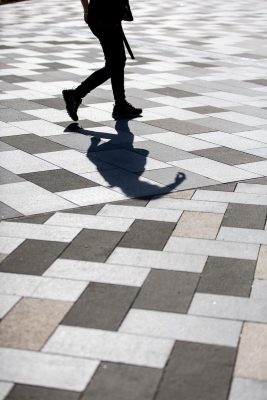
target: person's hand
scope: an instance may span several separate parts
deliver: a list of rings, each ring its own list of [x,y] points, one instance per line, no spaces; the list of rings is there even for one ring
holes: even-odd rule
[[[87,25],[89,21],[88,15],[88,12],[85,12],[84,15],[84,20]]]

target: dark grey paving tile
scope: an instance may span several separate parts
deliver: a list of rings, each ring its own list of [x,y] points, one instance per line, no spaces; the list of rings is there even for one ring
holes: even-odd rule
[[[215,65],[210,63],[194,62],[186,62],[187,65],[189,65],[199,68],[207,68],[217,66]],[[199,43],[198,41],[197,43]]]
[[[206,117],[208,118],[195,119],[194,122],[200,125],[204,128],[209,129],[215,131],[222,131],[228,133],[233,133],[247,131],[251,130],[255,130],[255,127],[253,127],[237,123],[236,123],[221,119],[212,117]]]
[[[17,175],[1,167],[0,168],[0,184],[6,184],[20,182],[24,181],[24,179]]]
[[[52,192],[58,192],[78,189],[99,186],[98,184],[66,170],[62,169],[58,169],[54,170],[42,171],[39,172],[23,174],[21,176],[25,179],[39,186]]]
[[[14,218],[17,217],[23,215],[16,210],[10,207],[4,203],[2,202],[0,202],[0,219]]]
[[[46,213],[44,214],[40,214],[29,216],[24,216],[19,218],[13,219],[14,222],[21,223],[41,224],[45,223],[54,213]]]
[[[251,286],[253,282],[255,267],[256,265],[254,261],[217,257],[208,257],[207,261],[200,279],[197,290],[198,292],[232,296],[250,297]]]
[[[88,131],[88,135],[84,134],[74,133],[68,133],[65,135],[56,135],[52,137],[49,137],[49,140],[53,141],[53,142],[61,144],[68,147],[69,148],[74,149],[78,151],[86,153],[91,144],[92,136],[90,136]]]
[[[35,240],[26,239],[23,243],[19,246],[9,255],[5,259],[2,263],[0,267],[1,272],[15,273],[18,274],[42,275],[46,270],[56,259],[60,255],[67,245],[66,243],[58,242]]]
[[[163,379],[157,394],[155,400],[217,400],[226,400],[231,380],[235,357],[236,349],[228,347],[194,343],[186,342],[176,342],[168,364],[167,365]]]
[[[130,206],[145,207],[148,203],[150,199],[150,197],[146,199],[140,198],[141,199],[136,198],[134,199],[124,200],[113,202],[108,203],[110,204],[121,205]]]
[[[198,107],[187,108],[188,111],[197,112],[195,113],[204,114],[217,113],[222,112],[227,110],[221,108],[210,106],[200,106]]]
[[[255,83],[256,84],[260,85],[267,86],[267,79],[256,79],[252,80],[247,80],[247,82]]]
[[[13,109],[0,109],[0,120],[4,122],[9,122],[22,121],[38,119],[38,118],[35,117]]]
[[[89,385],[82,396],[80,400],[152,400],[157,389],[157,386],[160,380],[162,372],[160,369],[109,363],[101,363]]]
[[[267,177],[261,177],[259,178],[255,178],[243,181],[242,182],[242,183],[246,183],[255,184],[267,185]]]
[[[106,284],[91,282],[70,310],[62,322],[63,325],[69,325],[96,329],[117,330],[133,302],[139,288],[127,286]]]
[[[68,148],[55,142],[33,134],[26,134],[24,135],[18,135],[14,136],[2,137],[2,141],[16,148],[24,151],[31,154],[43,153],[64,150]]]
[[[66,64],[59,62],[43,62],[41,65],[48,67],[50,70],[54,70],[66,68],[70,68],[70,66]]]
[[[189,307],[198,283],[199,275],[193,273],[159,270],[152,270],[145,281],[140,292],[139,293],[133,306],[135,308],[148,309],[167,312],[186,313]]]
[[[140,220],[136,219],[133,223],[130,228],[125,234],[123,238],[120,243],[121,247],[135,248],[157,250],[162,250],[170,236],[176,224],[175,223],[167,222],[156,221]]]
[[[6,398],[6,400],[78,400],[80,395],[79,392],[68,391],[48,388],[42,387],[32,386],[26,385],[16,384]]]
[[[153,126],[165,129],[169,131],[175,132],[186,135],[205,133],[208,132],[215,131],[218,129],[215,129],[211,126],[203,126],[194,122],[184,121],[172,118],[167,118],[165,119],[164,119],[148,121],[146,123]]]
[[[200,156],[220,162],[230,165],[235,165],[245,163],[249,163],[253,162],[264,161],[265,159],[257,156],[241,152],[241,151],[234,150],[229,148],[221,147],[217,147],[219,148],[215,148],[193,151],[192,153]]]
[[[95,261],[104,262],[114,249],[121,239],[124,233],[109,231],[99,230],[95,230],[83,229],[75,238],[61,256],[62,258],[73,259],[88,261]]]
[[[242,228],[255,229],[264,229],[267,213],[267,207],[258,205],[237,204],[229,203],[226,211],[222,221],[222,226]]]
[[[147,90],[156,93],[162,94],[163,95],[170,96],[178,98],[183,98],[188,97],[197,96],[197,94],[181,90],[177,89],[175,89],[168,87],[164,87],[166,88],[159,88]]]
[[[0,101],[0,104],[2,104],[9,108],[10,108],[14,109],[18,111],[25,110],[29,110],[46,108],[46,107],[29,100],[23,99],[11,99],[9,100],[4,100]],[[47,107],[51,107],[53,106],[49,106]]]
[[[219,191],[234,192],[237,184],[238,183],[234,182],[232,183],[220,184],[216,185],[208,186],[198,189],[200,190],[208,190]]]
[[[105,125],[108,126],[115,128],[117,130],[124,132],[131,132],[134,134],[138,135],[142,135],[158,133],[162,133],[166,131],[167,130],[163,128],[159,129],[156,125],[154,126],[146,121],[147,122],[142,122],[131,120],[120,120],[116,121],[112,120],[110,121],[105,121]]]
[[[60,212],[71,213],[81,214],[88,215],[95,215],[103,208],[104,204],[96,204],[98,205],[94,205],[88,206],[80,207],[72,209],[63,210]]]
[[[41,106],[48,107],[49,107],[60,110],[64,110],[66,108],[64,99],[62,98],[50,98],[48,99],[40,99],[36,100],[36,104],[37,102],[41,109],[43,107]]]
[[[5,141],[0,141],[0,152],[5,151],[6,151],[16,150],[17,149],[5,143],[3,142]]]
[[[6,75],[1,78],[6,82],[13,83],[14,83],[30,81],[31,80],[27,78],[27,77],[15,75]]]
[[[98,127],[103,126],[100,123],[85,119],[79,121],[79,125],[81,127]],[[57,125],[61,126],[67,129],[64,132],[68,132],[68,128],[70,125],[73,126],[73,123],[68,120],[69,121],[58,122]],[[78,125],[78,124],[75,123],[75,125]]]

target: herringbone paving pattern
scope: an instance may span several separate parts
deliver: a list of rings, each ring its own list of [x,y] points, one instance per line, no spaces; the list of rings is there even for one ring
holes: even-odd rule
[[[31,1],[1,6],[0,85],[1,216],[0,233],[0,400],[266,400],[267,396],[267,108],[266,70],[267,62],[266,28],[267,16],[260,0],[223,3],[216,0],[201,3],[149,0],[145,2],[132,1],[135,23],[125,23],[125,30],[137,60],[127,62],[126,85],[129,101],[144,108],[143,116],[134,120],[115,122],[111,117],[113,101],[109,82],[86,97],[79,111],[79,124],[72,123],[66,113],[61,95],[62,89],[74,87],[91,72],[104,64],[99,45],[82,20],[82,9],[79,3],[67,0],[61,5],[48,0]]]

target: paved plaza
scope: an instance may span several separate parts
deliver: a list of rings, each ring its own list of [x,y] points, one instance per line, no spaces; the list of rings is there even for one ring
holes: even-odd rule
[[[79,111],[80,123],[73,123],[67,115],[61,95],[62,89],[74,88],[92,72],[103,65],[103,56],[98,42],[83,21],[82,7],[79,1],[30,0],[0,7],[1,36],[0,53],[0,133],[1,206],[0,243],[0,400],[267,400],[267,28],[267,13],[263,0],[209,1],[155,0],[131,0],[135,22],[124,24],[125,32],[137,59],[127,59],[126,78],[127,98],[132,104],[144,108],[143,116],[130,120],[114,121],[111,116],[113,99],[109,81],[85,97]]]

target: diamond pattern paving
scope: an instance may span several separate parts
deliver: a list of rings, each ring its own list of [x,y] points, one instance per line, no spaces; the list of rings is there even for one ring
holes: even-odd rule
[[[261,0],[226,2],[219,1],[178,3],[174,0],[164,3],[158,0],[131,1],[135,22],[123,24],[137,59],[127,61],[125,82],[128,101],[143,108],[143,115],[133,120],[114,121],[111,116],[113,99],[109,81],[85,97],[79,111],[80,123],[73,123],[68,117],[61,95],[62,89],[75,87],[91,73],[103,65],[103,56],[98,42],[83,22],[81,4],[68,0],[59,5],[51,0],[30,0],[1,6],[0,85],[0,203],[1,207],[0,244],[0,400],[267,400],[267,390],[267,82],[266,78],[267,56],[267,15]]]

